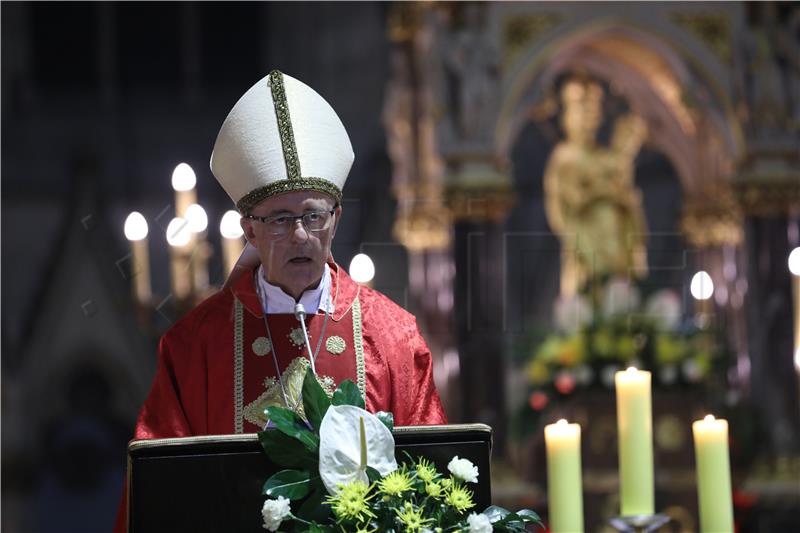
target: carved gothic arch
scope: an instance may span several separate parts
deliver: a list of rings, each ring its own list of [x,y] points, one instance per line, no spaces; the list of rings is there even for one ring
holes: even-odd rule
[[[583,71],[606,82],[630,103],[632,109],[645,119],[652,133],[649,142],[668,157],[678,172],[683,188],[689,192],[702,191],[718,180],[727,181],[733,176],[734,166],[743,151],[742,130],[734,114],[733,95],[716,78],[728,70],[709,52],[702,54],[695,50],[703,44],[676,27],[670,29],[648,27],[644,22],[606,18],[573,23],[534,42],[515,54],[518,58],[507,72],[503,84],[503,100],[495,131],[497,153],[505,156],[509,154],[517,136],[529,118],[532,107],[544,100],[558,77],[570,71]]]

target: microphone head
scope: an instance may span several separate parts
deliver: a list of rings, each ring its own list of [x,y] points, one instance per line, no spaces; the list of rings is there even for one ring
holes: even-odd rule
[[[295,316],[298,320],[302,320],[307,314],[304,307],[302,303],[297,303],[294,308],[294,314]]]

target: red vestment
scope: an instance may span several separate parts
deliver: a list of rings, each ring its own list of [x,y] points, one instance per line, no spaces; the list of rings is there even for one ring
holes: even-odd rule
[[[151,389],[137,420],[135,439],[141,439],[255,432],[263,428],[263,408],[281,401],[282,393],[277,382],[272,349],[277,359],[291,403],[297,399],[296,381],[309,362],[296,317],[288,314],[270,314],[268,335],[261,304],[255,289],[254,272],[243,276],[229,289],[220,291],[200,304],[177,322],[161,339],[157,372]],[[369,411],[392,411],[397,426],[445,424],[446,420],[433,380],[431,355],[412,315],[378,292],[355,283],[342,268],[331,261],[333,312],[327,319],[322,313],[307,317],[308,331],[312,349],[320,348],[315,363],[317,376],[324,388],[331,392],[342,380],[350,379],[359,386]],[[115,531],[124,531],[125,509],[121,506]]]

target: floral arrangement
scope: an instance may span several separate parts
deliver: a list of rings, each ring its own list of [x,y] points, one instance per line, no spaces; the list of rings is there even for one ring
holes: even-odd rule
[[[695,389],[702,387],[707,390],[724,387],[719,381],[725,374],[721,367],[725,364],[724,342],[720,342],[716,331],[701,322],[684,319],[680,296],[671,290],[658,290],[643,300],[637,287],[623,279],[609,279],[586,287],[581,293],[569,298],[559,298],[554,307],[555,331],[522,339],[514,353],[527,389],[512,419],[512,433],[518,438],[525,438],[534,431],[541,416],[554,410],[558,411],[577,391],[591,389],[613,389],[615,372],[631,366],[652,371],[653,387]]]
[[[476,512],[470,483],[477,483],[479,469],[466,459],[455,457],[448,464],[448,476],[438,472],[431,462],[421,457],[414,459],[408,455],[402,464],[397,464],[393,435],[393,418],[391,413],[381,412],[374,415],[364,410],[364,401],[355,385],[350,381],[342,382],[329,399],[309,368],[303,381],[302,394],[304,418],[293,411],[280,407],[269,407],[266,413],[274,427],[259,433],[259,439],[265,452],[273,462],[287,468],[272,475],[264,484],[262,494],[267,497],[262,508],[263,528],[269,531],[281,530],[314,533],[351,532],[442,533],[446,532],[485,533],[493,531],[526,532],[529,524],[543,525],[537,514],[529,509],[513,513],[493,505],[482,512]]]
[[[545,337],[535,348],[532,354],[524,363],[524,374],[533,390],[529,403],[536,404],[545,401],[546,389],[552,386],[557,394],[566,395],[579,388],[597,385],[613,388],[613,376],[616,371],[631,365],[650,370],[654,373],[654,385],[693,384],[701,382],[710,374],[717,352],[713,334],[690,324],[681,324],[681,303],[677,294],[669,290],[662,290],[655,293],[642,305],[638,290],[625,280],[611,280],[593,301],[582,295],[558,300],[555,307],[556,332]]]

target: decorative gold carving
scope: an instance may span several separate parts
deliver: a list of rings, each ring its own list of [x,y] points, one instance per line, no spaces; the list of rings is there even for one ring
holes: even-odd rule
[[[429,8],[424,3],[418,2],[394,2],[390,5],[387,20],[387,33],[390,41],[400,43],[410,41],[422,25],[424,10]]]
[[[500,223],[504,221],[511,210],[516,204],[516,196],[513,190],[501,187],[493,188],[465,190],[458,188],[448,189],[447,193],[448,203],[454,220],[459,221],[491,222]]]
[[[244,419],[260,428],[264,428],[269,420],[264,411],[267,407],[276,406],[287,407],[295,412],[305,420],[305,415],[302,400],[302,386],[306,371],[310,364],[306,358],[302,357],[294,358],[283,372],[281,378],[287,397],[288,405],[284,404],[283,395],[281,385],[275,377],[270,377],[265,380],[264,385],[267,390],[244,408]],[[335,388],[335,381],[329,376],[317,376],[317,380],[330,398]]]
[[[271,344],[268,338],[262,336],[257,338],[252,344],[252,349],[256,356],[263,356],[267,354],[271,351]]]
[[[680,225],[682,231],[691,245],[698,247],[706,247],[739,244],[743,239],[741,209],[729,186],[722,183],[713,186],[709,186],[685,199]]]
[[[800,174],[793,176],[787,176],[782,179],[760,180],[752,180],[737,182],[734,186],[739,201],[745,214],[750,216],[765,217],[791,216],[800,213]]]
[[[234,433],[238,434],[243,432],[243,370],[244,351],[243,344],[243,305],[237,298],[234,301]]]
[[[446,201],[454,221],[501,222],[505,220],[509,212],[516,204],[516,194],[509,175],[499,170],[493,158],[483,157],[463,157],[460,163],[453,165],[456,169],[454,174],[448,177],[445,192]]]
[[[524,14],[509,16],[502,21],[502,32],[503,52],[502,62],[505,67],[513,64],[527,47],[534,43],[545,33],[559,24],[563,20],[560,15],[553,13],[539,13],[535,14]]]
[[[333,355],[340,355],[345,351],[346,347],[346,343],[344,339],[339,336],[335,335],[329,337],[326,341],[326,347],[327,351]]]
[[[393,230],[394,237],[410,251],[415,252],[420,252],[428,250],[445,250],[450,244],[450,214],[446,207],[440,202],[427,202],[423,200],[406,202],[407,206],[398,210]]]
[[[677,25],[688,31],[706,45],[723,64],[730,65],[732,61],[731,38],[731,22],[729,16],[721,12],[686,12],[671,14],[670,18]]]

